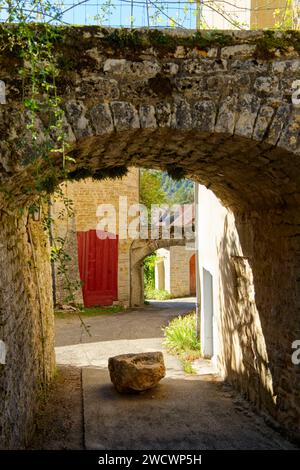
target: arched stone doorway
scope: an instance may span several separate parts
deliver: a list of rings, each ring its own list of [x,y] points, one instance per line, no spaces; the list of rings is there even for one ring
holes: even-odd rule
[[[297,393],[298,369],[290,360],[292,342],[299,337],[299,215],[300,187],[299,143],[300,109],[294,105],[295,82],[299,76],[299,54],[293,46],[293,35],[288,40],[292,46],[275,54],[263,48],[264,32],[229,33],[221,40],[210,40],[198,44],[179,33],[166,43],[145,36],[144,42],[112,42],[112,33],[95,28],[65,29],[65,40],[56,53],[67,58],[79,50],[75,68],[71,66],[58,77],[58,89],[65,111],[65,126],[70,144],[69,155],[74,161],[70,162],[68,177],[97,176],[125,166],[138,166],[167,170],[172,174],[184,175],[210,188],[223,203],[223,241],[220,245],[220,310],[225,313],[220,319],[220,368],[223,375],[295,434],[299,428],[300,405]],[[1,202],[0,263],[6,268],[0,275],[0,331],[7,348],[6,364],[0,366],[1,424],[5,432],[2,440],[10,447],[22,444],[30,428],[40,385],[50,381],[54,371],[52,301],[48,241],[39,222],[34,222],[28,209],[38,194],[36,183],[37,162],[30,161],[30,147],[22,144],[28,140],[24,109],[20,100],[22,85],[15,69],[5,71],[8,99],[1,115],[2,130],[0,180],[2,189]],[[65,178],[61,157],[56,155],[37,163],[44,189],[50,189]],[[43,121],[47,116],[40,115],[39,138],[43,141]],[[55,181],[49,171],[49,160],[56,169]]]
[[[144,305],[144,285],[143,262],[146,257],[160,248],[168,248],[172,246],[184,246],[186,243],[186,239],[171,239],[143,240],[137,239],[132,242],[130,255],[131,259],[130,263],[131,267],[131,296],[130,303],[132,307]]]

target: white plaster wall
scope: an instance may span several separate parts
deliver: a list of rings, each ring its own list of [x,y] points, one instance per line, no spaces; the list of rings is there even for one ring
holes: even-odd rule
[[[197,210],[198,220],[197,244],[199,251],[199,265],[201,300],[201,342],[204,356],[210,345],[206,334],[209,324],[204,306],[205,290],[203,280],[203,267],[213,276],[213,355],[212,360],[219,370],[221,375],[238,385],[239,389],[246,390],[250,398],[255,402],[257,391],[257,379],[253,380],[253,384],[249,385],[249,364],[251,364],[251,370],[255,370],[261,387],[268,399],[275,403],[277,398],[274,392],[272,375],[269,369],[269,356],[261,320],[261,316],[256,303],[255,283],[252,269],[256,246],[253,227],[247,218],[239,216],[235,217],[233,213],[225,208],[211,191],[200,185]]]
[[[236,29],[235,25],[228,19],[234,20],[243,25],[250,27],[251,13],[251,0],[232,0],[229,2],[218,2],[210,8],[207,6],[203,6],[202,17],[205,24],[208,28],[225,29]]]
[[[220,267],[221,245],[224,239],[224,233],[225,221],[227,225],[230,219],[230,225],[234,226],[234,222],[233,215],[222,205],[213,192],[207,189],[203,186],[199,185],[199,190],[198,205],[197,209],[198,213],[198,224],[197,243],[199,251],[199,269],[201,292],[201,340],[203,352],[206,356],[206,351],[210,349],[209,345],[205,344],[204,329],[204,323],[206,320],[204,309],[204,301],[203,268],[210,272],[213,278],[213,362],[217,365],[220,352],[220,343],[219,339],[220,329],[220,317],[222,309],[222,305],[223,287],[220,283]],[[227,281],[232,283],[232,280]]]

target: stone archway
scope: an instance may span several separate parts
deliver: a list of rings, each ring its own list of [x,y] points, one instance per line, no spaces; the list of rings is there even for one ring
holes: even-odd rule
[[[208,38],[196,39],[182,33],[140,32],[133,38],[130,32],[121,37],[117,32],[88,27],[64,29],[64,42],[56,47],[62,70],[57,84],[65,110],[65,126],[71,146],[69,153],[74,159],[68,176],[94,175],[108,168],[134,166],[162,169],[185,175],[210,188],[229,210],[223,232],[226,245],[221,246],[221,282],[231,279],[222,304],[226,313],[222,319],[220,367],[222,374],[296,435],[299,429],[300,405],[297,389],[299,370],[290,361],[292,342],[299,337],[299,290],[300,114],[296,89],[300,68],[298,36],[288,32],[283,43],[275,42],[277,49],[269,45],[264,32],[213,34]],[[34,222],[27,210],[37,191],[30,158],[30,145],[23,147],[27,139],[21,80],[8,60],[2,74],[7,88],[7,105],[1,105],[0,182],[2,193],[0,204],[0,257],[2,269],[0,277],[0,334],[7,347],[6,364],[0,366],[0,404],[2,441],[6,447],[21,447],[29,434],[40,388],[50,381],[54,371],[52,298],[47,239],[39,222]],[[63,180],[61,160],[55,155],[51,163],[57,167],[57,181],[50,181],[46,162],[39,163],[45,189]],[[235,276],[246,290],[255,291],[255,296],[240,305],[233,280]],[[45,116],[41,115],[39,129],[42,142]],[[229,219],[238,237],[231,238]],[[261,351],[263,343],[267,353]],[[268,385],[271,378],[272,392]]]
[[[185,238],[180,239],[170,238],[172,239],[142,240],[134,240],[131,246],[130,256],[131,276],[131,288],[130,305],[133,307],[144,305],[144,292],[143,267],[143,262],[146,257],[160,248],[168,248],[172,246],[183,246],[187,243]]]

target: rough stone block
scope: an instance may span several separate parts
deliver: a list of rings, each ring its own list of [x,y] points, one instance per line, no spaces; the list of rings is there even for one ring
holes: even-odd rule
[[[160,352],[150,352],[146,353],[121,355],[109,358],[108,366],[111,380],[118,392],[122,393],[139,392],[150,389],[156,386],[161,379],[165,376],[166,371],[164,363],[163,354]]]
[[[134,106],[131,104],[126,102],[117,102],[112,102],[111,107],[113,116],[114,123],[117,131],[126,130],[134,128],[140,128],[140,123],[138,113]]]
[[[112,132],[114,129],[113,121],[111,112],[108,103],[100,104],[93,107],[90,111],[90,115],[92,124],[97,134],[100,134],[108,132]]]
[[[255,45],[244,44],[242,45],[235,45],[222,48],[221,53],[221,57],[224,58],[228,58],[245,57],[253,55],[254,50],[257,49]]]

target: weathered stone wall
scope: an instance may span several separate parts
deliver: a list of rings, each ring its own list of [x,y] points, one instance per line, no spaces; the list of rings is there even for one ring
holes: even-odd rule
[[[0,286],[0,339],[4,341],[7,350],[6,363],[0,366],[0,448],[22,448],[30,437],[33,426],[33,418],[40,399],[46,391],[47,386],[52,378],[55,369],[54,350],[54,320],[52,304],[51,279],[48,240],[39,222],[33,222],[25,209],[22,215],[10,214],[1,211],[0,218],[1,223],[0,238],[0,263],[1,267]]]
[[[69,141],[75,146],[70,153],[75,159],[73,176],[121,165],[144,166],[159,168],[180,167],[190,176],[211,188],[226,205],[240,210],[258,206],[298,203],[297,179],[300,171],[295,159],[289,157],[289,153],[299,155],[299,108],[292,104],[292,95],[297,96],[295,83],[299,77],[299,36],[297,32],[271,34],[259,31],[218,33],[214,32],[191,36],[191,32],[119,32],[90,27],[63,29],[63,41],[57,43],[57,60],[62,72],[56,81],[66,113],[65,126]],[[0,143],[2,166],[0,183],[19,196],[19,205],[30,197],[22,192],[22,181],[35,192],[35,180],[30,173],[31,165],[19,166],[20,152],[20,139],[29,138],[24,132],[25,117],[22,102],[22,80],[17,74],[17,57],[6,61],[1,72],[1,78],[6,81],[7,104],[1,108],[5,132]],[[42,139],[45,116],[41,114],[40,130]],[[45,186],[49,182],[45,169]],[[121,137],[116,142],[115,131]]]
[[[223,269],[235,270],[240,288],[247,295],[239,302],[239,292],[232,281],[227,281],[223,303],[226,308],[222,325],[223,349],[223,372],[254,400],[260,403],[287,428],[295,431],[299,414],[299,375],[297,366],[288,365],[291,341],[299,338],[299,269],[300,133],[300,109],[297,104],[297,82],[300,72],[299,33],[240,32],[192,34],[183,32],[134,31],[120,32],[86,27],[62,29],[62,40],[56,43],[57,61],[61,73],[57,81],[65,112],[65,128],[71,144],[69,166],[69,178],[98,175],[104,170],[111,175],[116,167],[137,166],[162,169],[189,177],[209,187],[228,209],[238,224],[237,230],[247,233],[236,256],[244,256],[252,239],[253,249],[248,261],[223,262]],[[23,80],[18,74],[21,59],[8,53],[1,61],[1,79],[6,82],[7,104],[1,105],[0,124],[2,139],[0,143],[0,188],[9,198],[0,200],[0,209],[15,211],[14,220],[19,219],[18,209],[30,202],[40,187],[48,188],[63,180],[62,159],[54,154],[53,163],[57,169],[54,180],[49,171],[49,162],[40,162],[39,171],[42,181],[36,184],[36,162],[30,161],[31,149],[23,144],[29,140],[23,103]],[[0,236],[5,245],[18,238],[19,242],[3,252],[3,263],[13,275],[15,287],[8,292],[3,271],[0,281],[9,299],[10,314],[3,325],[18,325],[20,304],[26,318],[26,329],[37,338],[39,330],[33,320],[38,310],[38,301],[31,292],[34,288],[32,278],[23,275],[28,268],[27,261],[32,262],[24,236],[24,225],[17,226],[18,236],[8,219],[3,219],[4,229]],[[18,384],[5,374],[14,369],[13,365],[1,374],[2,387],[10,392],[2,403],[2,422],[14,445],[18,445],[29,425],[36,391],[33,383],[40,373],[38,363],[32,360],[37,350],[34,342],[24,341],[19,335],[13,343],[29,360],[23,367]],[[22,389],[22,402],[28,405],[23,414],[13,416],[17,431],[12,431],[9,425],[15,397],[20,395],[19,383],[24,383],[27,376],[34,377],[29,387]],[[271,374],[276,398],[269,400],[269,393],[264,385],[264,370]],[[243,357],[243,370],[230,368],[233,358]],[[43,127],[49,117],[41,113],[39,139],[43,140]],[[227,251],[234,240],[229,236],[220,254]],[[260,354],[262,334],[268,355]],[[15,265],[11,254],[16,245],[18,261]],[[0,306],[2,311],[8,307],[4,298]],[[250,293],[255,289],[255,307]]]
[[[299,247],[298,240],[299,226],[297,227],[298,216],[283,210],[235,215],[220,203],[210,190],[202,187],[199,192],[199,224],[202,228],[198,239],[201,281],[203,287],[203,267],[211,273],[213,281],[213,359],[224,377],[231,382],[254,403],[282,424],[290,435],[300,438],[299,387],[299,367],[292,363],[292,342],[299,337],[299,304],[297,304],[297,289],[299,289],[296,272]],[[202,323],[209,321],[205,307],[204,290],[202,287]],[[203,331],[202,345],[206,340]]]
[[[61,271],[61,263],[58,261],[52,263],[52,281],[54,294],[53,296],[55,305],[63,305],[74,302],[79,305],[83,305],[83,299],[78,264],[77,236],[76,219],[74,209],[74,193],[73,191],[74,185],[68,182],[61,184],[59,194],[52,198],[51,203],[52,235],[51,243],[54,249],[62,247],[60,240],[63,240],[63,251],[67,258],[64,260],[67,270],[67,278]]]
[[[64,184],[62,187],[64,196],[73,202],[74,217],[68,217],[66,213],[62,221],[60,217],[61,212],[65,208],[60,198],[54,205],[54,217],[56,221],[56,229],[57,235],[67,239],[66,252],[70,255],[71,259],[68,263],[68,276],[74,285],[79,282],[78,258],[76,232],[92,230],[96,230],[99,219],[96,214],[98,205],[103,204],[110,204],[115,208],[116,220],[115,232],[118,236],[120,231],[119,216],[119,197],[127,198],[127,206],[129,210],[131,205],[139,203],[139,169],[135,168],[131,168],[125,177],[113,181],[109,180],[105,180],[98,182],[88,179],[78,182]],[[118,300],[120,303],[128,306],[130,302],[130,249],[132,241],[131,237],[125,238],[120,237],[118,247]],[[56,283],[57,287],[56,298],[57,302],[64,303],[68,293],[65,288],[66,283],[63,277],[57,273],[56,278]],[[81,288],[76,293],[76,302],[83,303]],[[114,226],[114,217],[111,217],[111,222]],[[133,217],[129,217],[129,224],[132,218]]]
[[[245,253],[249,258],[249,262],[253,275],[252,287],[248,279],[250,294],[239,303],[239,311],[244,310],[244,334],[241,340],[241,347],[244,351],[246,374],[235,377],[235,381],[240,384],[241,388],[247,391],[249,398],[263,408],[268,410],[286,429],[288,433],[300,440],[300,397],[299,393],[300,375],[299,366],[293,364],[291,358],[293,341],[299,337],[299,278],[298,274],[299,252],[299,212],[287,208],[281,211],[271,211],[260,214],[252,213],[237,219],[237,228],[242,246],[246,247]],[[256,337],[254,328],[249,331],[248,320],[254,309],[256,321],[261,323],[261,334]],[[261,352],[259,344],[266,344],[267,362]],[[273,390],[273,396],[265,385],[272,380]],[[251,291],[255,292],[255,304],[251,296]],[[257,374],[248,374],[254,367]],[[249,238],[253,240],[249,247]],[[251,301],[251,309],[247,304]]]

